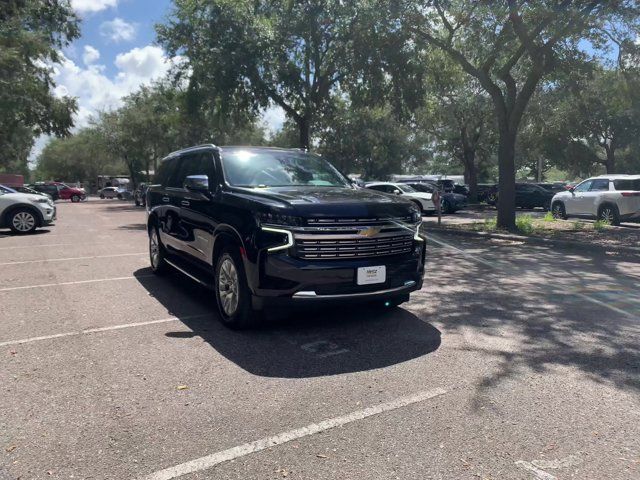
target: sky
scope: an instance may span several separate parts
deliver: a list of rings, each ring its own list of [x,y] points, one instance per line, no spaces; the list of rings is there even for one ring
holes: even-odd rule
[[[77,97],[79,109],[75,119],[75,129],[84,127],[98,111],[118,108],[122,103],[122,98],[138,89],[141,85],[147,85],[166,74],[175,60],[168,57],[162,48],[156,44],[154,26],[168,16],[172,7],[171,0],[71,0],[71,4],[81,20],[81,36],[63,51],[64,57],[62,63],[54,66],[55,95]],[[275,109],[269,109],[264,114],[264,121],[271,130],[279,129],[284,119],[283,113]],[[42,137],[37,140],[31,155],[33,161],[48,142],[48,137]]]

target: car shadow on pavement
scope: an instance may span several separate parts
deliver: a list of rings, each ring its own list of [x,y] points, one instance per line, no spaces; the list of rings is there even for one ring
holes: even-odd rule
[[[402,308],[381,309],[363,306],[291,311],[265,321],[258,327],[243,331],[232,331],[220,324],[215,311],[214,294],[176,273],[171,273],[160,279],[149,276],[149,268],[133,272],[140,284],[170,312],[179,312],[185,300],[201,310],[209,311],[211,316],[176,315],[192,332],[180,330],[168,332],[166,336],[177,341],[198,335],[223,356],[250,373],[267,377],[290,378],[303,378],[333,375],[383,368],[424,356],[438,349],[441,342],[440,331]]]
[[[120,230],[135,230],[146,231],[148,226],[144,223],[134,223],[132,224],[121,225],[117,227]]]
[[[0,238],[17,237],[31,237],[39,235],[43,235],[47,234],[51,232],[51,230],[47,228],[39,228],[34,231],[30,233],[25,235],[26,234],[15,233],[9,229],[0,231]]]

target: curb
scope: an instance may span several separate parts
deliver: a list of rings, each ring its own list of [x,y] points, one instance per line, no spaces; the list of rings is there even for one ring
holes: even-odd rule
[[[640,256],[640,248],[617,246],[605,246],[582,242],[565,240],[553,239],[531,236],[526,236],[504,233],[495,233],[463,230],[434,227],[423,228],[422,231],[427,234],[430,232],[444,234],[476,238],[493,239],[519,241],[529,244],[551,247],[560,247],[572,249],[580,249],[599,253],[614,252],[629,255],[635,255]]]

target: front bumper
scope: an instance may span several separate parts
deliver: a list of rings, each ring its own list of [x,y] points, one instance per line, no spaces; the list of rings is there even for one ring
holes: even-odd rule
[[[285,253],[260,255],[259,267],[253,280],[252,297],[253,308],[260,309],[269,306],[289,306],[315,304],[334,304],[364,302],[374,300],[384,300],[405,295],[422,288],[424,269],[425,247],[424,242],[416,242],[415,250],[408,254],[353,260],[331,260],[327,261],[305,260],[292,257]],[[386,277],[383,283],[368,285],[358,285],[356,280],[357,268],[382,265],[386,266]]]
[[[57,210],[55,206],[47,205],[43,207],[40,207],[40,211],[42,216],[42,221],[43,225],[48,225],[52,223],[52,222],[56,220]]]

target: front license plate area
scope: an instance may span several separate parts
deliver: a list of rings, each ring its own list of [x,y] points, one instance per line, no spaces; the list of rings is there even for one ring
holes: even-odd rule
[[[361,267],[357,269],[357,285],[365,285],[383,283],[386,281],[386,266],[371,266],[369,267]]]

